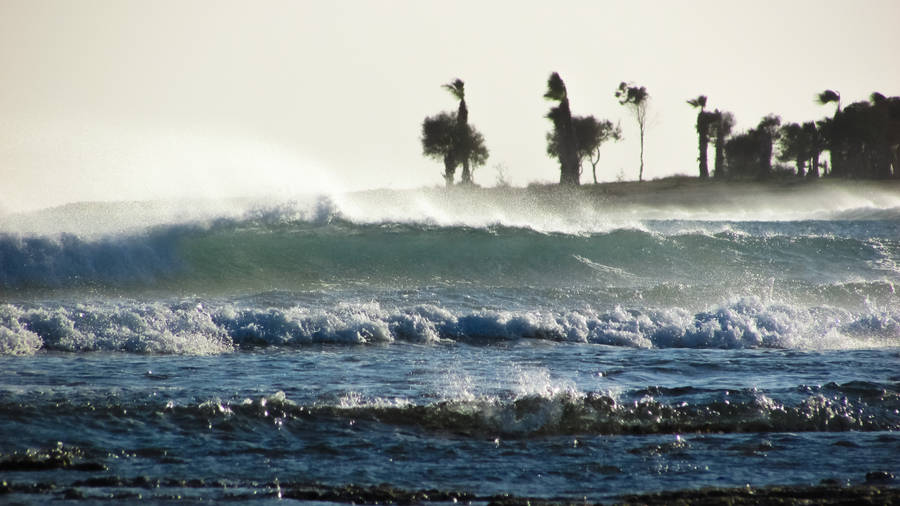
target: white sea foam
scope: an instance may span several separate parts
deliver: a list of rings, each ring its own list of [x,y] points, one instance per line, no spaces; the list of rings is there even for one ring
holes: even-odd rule
[[[4,354],[30,354],[42,349],[78,352],[102,350],[147,353],[218,353],[230,351],[234,346],[296,346],[320,343],[351,344],[389,343],[395,340],[431,344],[441,340],[472,342],[512,341],[534,339],[646,348],[758,348],[831,349],[900,346],[900,312],[874,309],[855,314],[843,309],[824,307],[805,308],[764,302],[758,298],[745,298],[697,314],[678,308],[659,310],[628,310],[618,307],[611,311],[578,310],[566,311],[478,311],[463,313],[426,305],[404,309],[386,309],[376,303],[342,304],[332,310],[300,308],[239,309],[228,304],[218,309],[186,304],[172,306],[126,302],[115,305],[27,308],[10,305],[0,306],[0,351]]]

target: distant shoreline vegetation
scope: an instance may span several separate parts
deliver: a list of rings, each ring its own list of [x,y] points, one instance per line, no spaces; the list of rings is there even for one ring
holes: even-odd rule
[[[876,92],[866,101],[858,101],[842,108],[840,92],[826,89],[815,97],[818,104],[835,104],[834,115],[802,123],[783,123],[780,116],[772,114],[763,117],[757,126],[746,131],[734,133],[735,118],[732,113],[719,109],[707,110],[708,96],[702,95],[686,101],[688,105],[699,109],[694,127],[698,137],[698,179],[785,181],[794,178],[870,179],[875,180],[900,179],[900,96],[888,97]],[[567,89],[560,75],[554,71],[549,77],[544,98],[556,103],[545,116],[554,126],[546,135],[547,154],[560,163],[559,185],[580,186],[585,160],[591,164],[594,185],[598,184],[597,167],[600,160],[600,148],[606,141],[623,139],[622,128],[608,120],[598,120],[593,116],[572,116]],[[474,169],[486,163],[489,155],[483,135],[469,123],[463,81],[457,79],[443,86],[459,100],[458,110],[424,118],[421,139],[424,155],[444,162],[443,177],[448,188],[453,185],[457,167],[462,166],[461,185],[474,185]],[[638,182],[644,181],[644,142],[647,126],[646,121],[650,95],[645,87],[622,81],[614,93],[620,104],[627,108],[635,120],[640,140],[640,159]],[[710,175],[709,158],[710,143],[713,151],[713,169]],[[504,180],[508,174],[501,173],[500,178]]]

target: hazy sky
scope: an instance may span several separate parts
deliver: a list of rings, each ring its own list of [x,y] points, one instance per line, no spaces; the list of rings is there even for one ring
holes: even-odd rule
[[[551,104],[542,99],[549,73],[559,71],[567,85],[573,113],[620,121],[627,141],[605,146],[599,175],[602,180],[637,179],[637,131],[632,119],[613,96],[622,80],[648,87],[653,121],[647,134],[645,178],[696,173],[695,111],[684,102],[702,93],[709,96],[709,106],[734,112],[740,130],[754,126],[765,113],[780,113],[788,122],[818,119],[834,111],[813,103],[816,93],[828,87],[840,91],[845,104],[866,99],[872,91],[899,96],[900,0],[660,1],[381,1],[0,0],[0,210],[24,209],[81,200],[273,194],[286,198],[297,192],[442,185],[442,163],[422,158],[419,137],[422,118],[457,106],[441,85],[457,77],[465,80],[471,122],[483,133],[492,157],[475,174],[476,183],[494,185],[499,163],[513,184],[558,180],[558,164],[545,155],[545,134],[552,126],[544,117]],[[591,181],[588,167],[581,181]]]

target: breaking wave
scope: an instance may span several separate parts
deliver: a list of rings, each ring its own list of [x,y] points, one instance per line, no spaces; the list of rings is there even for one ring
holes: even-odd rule
[[[869,281],[900,282],[900,240],[895,239],[896,221],[765,223],[652,221],[606,222],[595,231],[555,232],[504,224],[503,218],[476,226],[419,221],[378,221],[352,220],[330,201],[324,200],[311,207],[278,206],[253,210],[245,215],[155,226],[148,229],[96,236],[69,232],[45,235],[0,232],[0,293],[67,288],[133,292],[153,288],[185,293],[244,292],[267,289],[291,290],[359,284],[399,286],[429,283],[482,283],[491,285],[598,286],[660,282],[747,280],[786,278],[818,283]]]
[[[477,344],[531,339],[640,348],[713,348],[838,349],[900,346],[900,312],[871,310],[858,315],[842,309],[823,307],[799,308],[765,303],[757,298],[746,298],[695,314],[679,308],[659,310],[626,310],[618,306],[609,312],[588,309],[560,312],[547,310],[513,311],[480,310],[462,313],[430,304],[400,309],[383,308],[377,303],[356,304],[342,303],[331,309],[314,309],[297,306],[286,308],[244,308],[230,304],[212,308],[196,302],[176,304],[125,302],[100,305],[44,306],[0,305],[0,355],[27,355],[43,350],[71,352],[110,351],[141,353],[188,354],[224,353],[240,348],[334,344],[369,344],[394,342],[433,343],[445,341]]]
[[[367,399],[351,394],[341,399],[301,404],[290,401],[282,391],[269,396],[231,400],[212,399],[194,403],[111,400],[101,407],[111,421],[123,413],[147,419],[148,423],[177,424],[188,428],[230,432],[239,427],[243,430],[264,431],[268,429],[309,431],[317,424],[375,423],[476,437],[519,438],[554,435],[716,433],[844,431],[894,431],[900,429],[900,418],[895,410],[900,406],[900,393],[895,385],[853,382],[841,385],[832,383],[818,387],[801,387],[803,394],[791,399],[777,400],[758,390],[700,392],[690,388],[665,391],[657,397],[639,391],[616,395],[572,390],[505,396],[486,396],[473,399],[444,399],[423,403],[402,399]],[[54,416],[79,417],[82,411],[96,411],[97,407],[55,398]],[[36,412],[42,407],[26,402],[1,406],[24,417],[39,416]],[[671,448],[655,448],[650,451],[675,451],[687,442],[676,440]]]

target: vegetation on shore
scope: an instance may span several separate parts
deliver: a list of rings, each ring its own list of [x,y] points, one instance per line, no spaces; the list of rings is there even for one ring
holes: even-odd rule
[[[719,109],[707,110],[708,96],[701,95],[686,102],[699,110],[694,128],[698,136],[698,178],[710,178],[708,147],[714,145],[712,178],[730,180],[784,180],[790,177],[816,179],[825,177],[839,179],[900,179],[900,96],[891,97],[875,92],[868,99],[842,107],[840,93],[826,89],[816,96],[820,104],[835,104],[834,115],[801,123],[783,123],[780,116],[773,114],[763,117],[756,126],[746,131],[734,133],[735,119],[732,113]],[[560,185],[579,186],[584,162],[590,161],[595,185],[601,147],[606,141],[623,139],[621,127],[606,119],[598,120],[593,116],[573,116],[565,83],[556,71],[549,76],[545,98],[556,103],[546,115],[554,127],[546,136],[548,156],[557,159],[560,165]],[[461,184],[473,184],[474,167],[484,165],[489,155],[482,136],[469,122],[462,81],[457,79],[445,86],[459,101],[458,110],[427,117],[422,124],[423,155],[444,161],[443,176],[448,186],[453,185],[456,168],[462,164]],[[650,95],[645,87],[621,81],[614,94],[620,104],[627,108],[637,123],[641,148],[638,181],[643,181],[644,165],[643,151]]]

